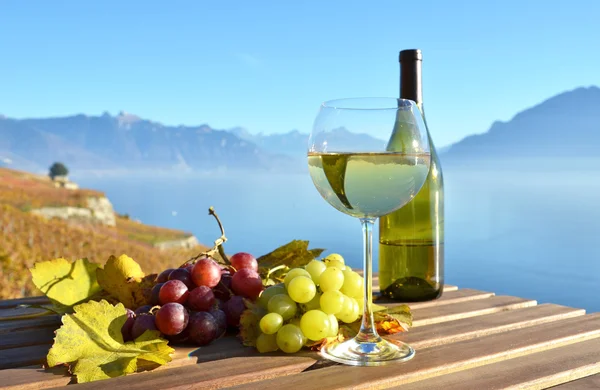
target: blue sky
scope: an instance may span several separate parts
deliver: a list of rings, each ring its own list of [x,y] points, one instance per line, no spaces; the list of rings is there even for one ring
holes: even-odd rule
[[[431,132],[438,147],[452,143],[469,134],[485,132],[494,120],[509,120],[514,114],[555,94],[579,86],[600,85],[600,1],[521,0],[487,1],[230,1],[0,1],[0,114],[16,118],[68,115],[78,113],[98,115],[105,111],[115,114],[123,110],[167,124],[209,124],[216,128],[244,127],[253,132],[284,132],[295,129],[308,133],[320,101],[336,98],[360,96],[398,96],[398,51],[407,48],[423,49],[425,107]]]

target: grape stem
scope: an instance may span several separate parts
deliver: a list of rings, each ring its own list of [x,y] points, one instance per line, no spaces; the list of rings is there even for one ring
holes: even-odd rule
[[[222,222],[220,220],[213,207],[211,206],[208,213],[213,216],[216,220],[218,224],[219,228],[221,232],[221,236],[214,241],[214,245],[209,251],[202,252],[186,261],[182,266],[195,263],[199,259],[205,257],[210,257],[214,259],[214,255],[218,253],[225,265],[231,265],[231,264],[223,248],[223,245],[227,240]]]
[[[265,279],[269,279],[272,274],[277,271],[283,269],[287,268],[289,267],[285,264],[282,264],[273,268],[269,269]]]

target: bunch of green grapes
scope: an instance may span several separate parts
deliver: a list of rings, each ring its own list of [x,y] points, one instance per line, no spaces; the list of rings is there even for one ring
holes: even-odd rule
[[[297,353],[303,346],[327,337],[335,337],[338,333],[339,321],[351,323],[359,319],[362,312],[364,292],[362,277],[345,265],[343,257],[338,254],[332,254],[321,260],[313,260],[303,268],[295,268],[290,270],[282,283],[266,288],[258,298],[258,304],[269,312],[260,319],[259,325],[261,332],[255,345],[260,353],[280,350],[287,353]]]

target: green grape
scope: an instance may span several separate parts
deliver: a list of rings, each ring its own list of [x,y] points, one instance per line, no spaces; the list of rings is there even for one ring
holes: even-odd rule
[[[301,319],[301,327],[302,333],[306,334],[306,337],[312,340],[320,340],[325,337],[329,334],[330,323],[328,315],[323,312],[319,310],[310,310],[303,315]]]
[[[286,294],[285,284],[281,283],[276,285],[271,286],[264,290],[260,295],[257,302],[262,309],[268,310],[268,302],[273,295],[282,294]]]
[[[298,326],[291,324],[286,324],[279,329],[276,336],[276,342],[278,347],[284,352],[289,353],[293,353],[297,352],[301,349],[304,344],[304,336],[301,330]]]
[[[363,283],[363,278],[357,273],[353,271],[343,271],[344,277],[344,281],[343,285],[340,290],[344,294],[350,297],[361,296],[361,289],[362,291],[364,286]]]
[[[338,320],[333,314],[329,314],[328,316],[329,318],[330,324],[328,337],[336,337],[339,331],[339,325]]]
[[[345,264],[344,263],[337,260],[331,260],[327,262],[327,268],[332,267],[333,267],[337,268],[341,270],[345,270],[346,268]]]
[[[288,293],[290,297],[296,302],[301,303],[306,303],[313,299],[316,293],[316,287],[314,283],[310,277],[302,276],[298,276],[291,280],[288,286]]]
[[[284,321],[286,321],[294,317],[297,311],[297,306],[295,302],[286,294],[277,294],[270,298],[268,305],[268,311],[272,313],[277,313],[281,315]]]
[[[289,288],[289,284],[295,277],[300,276],[306,276],[310,278],[311,278],[311,276],[305,269],[301,268],[292,268],[287,274],[284,279],[284,282],[286,289]]]
[[[269,313],[261,318],[259,325],[261,330],[264,334],[274,334],[282,327],[283,323],[283,318],[280,314],[276,313]]]
[[[340,320],[348,314],[346,313],[351,313],[353,309],[353,303],[350,297],[346,297],[348,296],[342,294],[343,296],[343,304],[342,308],[339,312],[335,313],[336,318],[340,319]]]
[[[338,319],[346,323],[351,323],[357,320],[359,317],[360,312],[358,303],[355,299],[350,297],[346,297],[347,301],[343,311],[336,315]]]
[[[335,261],[345,264],[344,258],[340,254],[336,253],[332,253],[325,257],[324,262],[327,263],[330,261]]]
[[[299,317],[294,317],[294,318],[290,320],[289,324],[292,324],[300,328],[301,320]],[[306,345],[308,341],[307,337],[301,332],[302,333],[303,341],[303,345]]]
[[[258,337],[256,341],[256,347],[259,353],[273,352],[278,350],[278,347],[276,338],[276,334],[267,334],[261,333]]]
[[[321,261],[317,260],[311,260],[305,267],[306,270],[310,275],[313,281],[316,285],[318,285],[320,281],[320,277],[323,272],[327,268],[326,264]]]
[[[321,275],[320,283],[320,287],[323,292],[334,290],[339,290],[342,286],[344,282],[344,277],[343,272],[339,269],[335,267],[328,267]]]
[[[301,306],[302,310],[306,312],[306,311],[320,309],[321,305],[320,304],[320,299],[322,295],[320,292],[316,292],[315,296],[308,302],[302,305]]]
[[[343,307],[344,301],[344,295],[339,291],[335,290],[331,290],[323,293],[320,299],[320,304],[321,310],[327,314],[335,314],[341,311]]]

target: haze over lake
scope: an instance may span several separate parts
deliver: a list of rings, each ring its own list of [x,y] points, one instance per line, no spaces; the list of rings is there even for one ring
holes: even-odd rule
[[[600,229],[600,159],[581,160],[526,160],[513,160],[503,168],[443,165],[445,178],[445,228],[446,282],[468,288],[492,291],[499,295],[512,295],[565,305],[584,308],[589,311],[600,311],[600,302],[594,293],[600,282],[600,248],[596,243]],[[293,239],[311,240],[311,247],[319,247],[342,254],[353,268],[362,268],[362,240],[359,221],[337,211],[320,198],[308,174],[282,174],[225,172],[218,174],[193,174],[173,176],[139,175],[96,177],[89,176],[73,177],[83,186],[105,191],[119,213],[125,213],[146,223],[186,230],[196,235],[201,242],[209,244],[219,235],[218,226],[206,211],[213,205],[224,223],[228,240],[226,250],[230,253],[246,251],[261,255]]]

